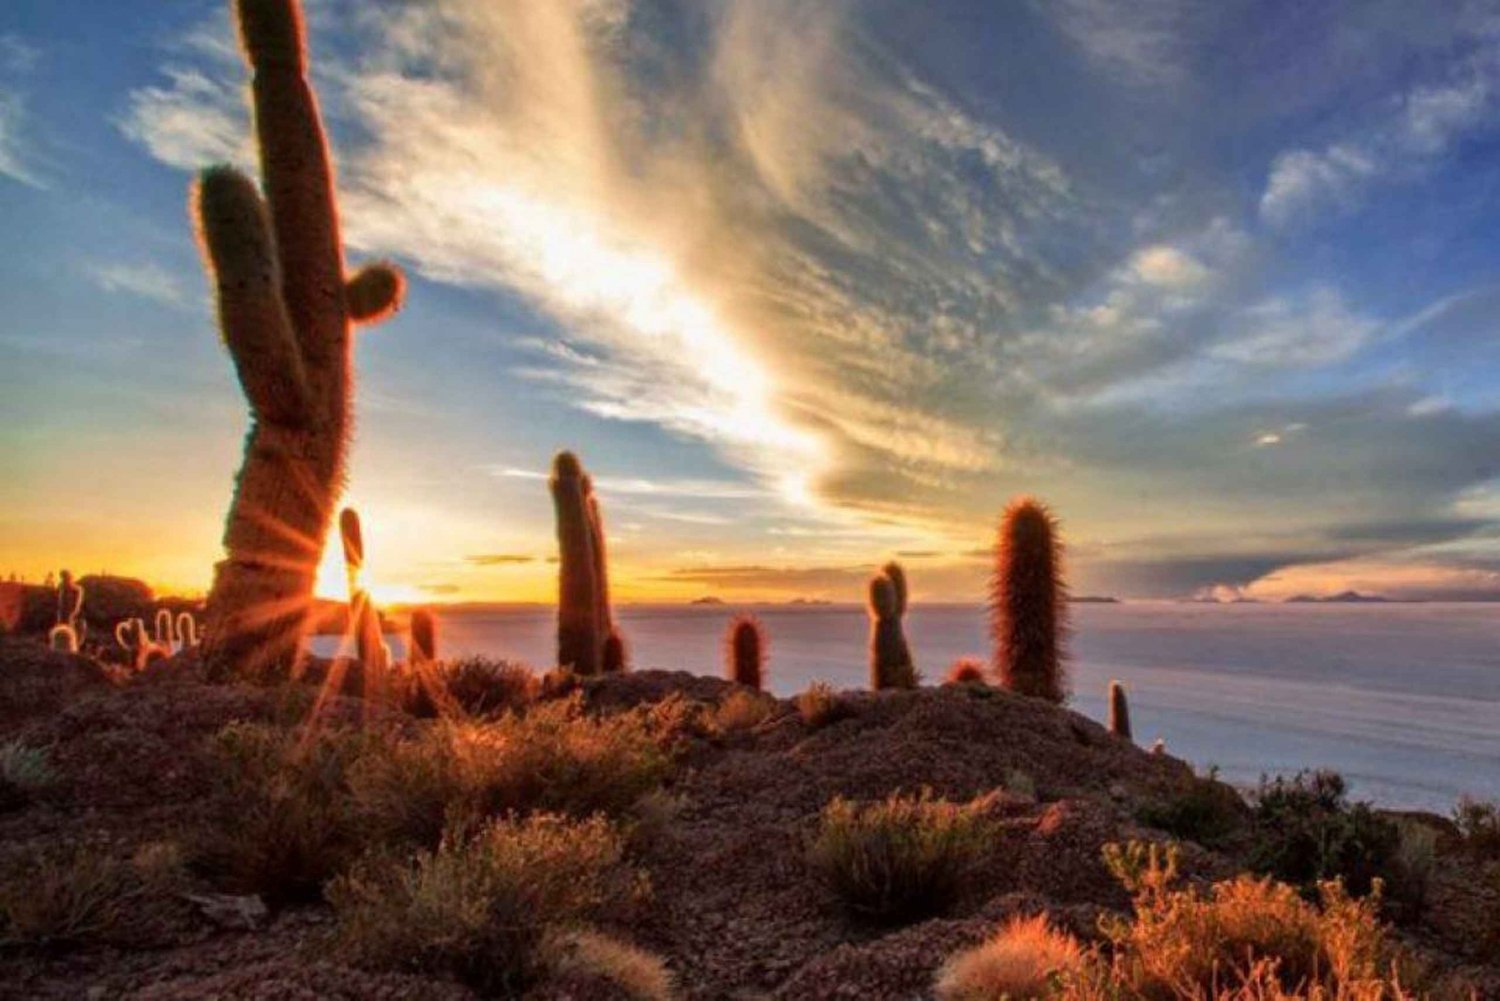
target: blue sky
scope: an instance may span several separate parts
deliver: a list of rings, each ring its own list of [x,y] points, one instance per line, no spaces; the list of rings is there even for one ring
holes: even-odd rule
[[[795,3],[788,0],[359,3],[309,0],[319,88],[334,139],[350,257],[395,256],[415,279],[405,312],[359,341],[359,429],[349,493],[371,524],[371,559],[390,596],[544,598],[550,591],[550,509],[539,475],[556,447],[575,447],[600,480],[625,595],[855,598],[870,567],[895,554],[907,561],[919,598],[977,597],[995,514],[1014,493],[1039,494],[1064,520],[1076,589],[1144,596],[1274,596],[1351,588],[1417,597],[1500,595],[1500,226],[1500,4],[1057,2]],[[0,567],[35,575],[62,564],[140,574],[180,590],[206,585],[244,427],[244,405],[216,336],[184,205],[193,168],[225,159],[253,166],[240,65],[224,5],[214,0],[15,0],[0,11],[0,334]]]

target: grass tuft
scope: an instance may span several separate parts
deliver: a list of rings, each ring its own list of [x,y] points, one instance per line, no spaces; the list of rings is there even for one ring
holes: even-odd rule
[[[853,707],[826,682],[812,682],[807,689],[796,697],[795,702],[797,709],[805,724],[812,729],[818,729],[854,715]]]
[[[186,885],[181,855],[174,844],[154,843],[142,847],[132,858],[123,859],[96,849],[79,849],[68,855],[29,861],[24,871],[11,872],[0,883],[0,946],[57,951],[88,945],[143,946],[159,939],[183,910],[178,892]]]
[[[1061,996],[1064,984],[1084,970],[1092,960],[1089,952],[1072,936],[1053,927],[1045,915],[1012,918],[995,936],[980,945],[951,957],[939,970],[934,987],[938,1001],[1024,1001]]]

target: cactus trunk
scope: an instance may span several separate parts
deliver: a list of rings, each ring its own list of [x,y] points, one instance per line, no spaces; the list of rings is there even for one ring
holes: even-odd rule
[[[352,388],[351,321],[387,314],[399,305],[401,276],[386,264],[346,280],[333,191],[332,169],[316,101],[307,78],[305,26],[298,0],[236,0],[240,34],[253,73],[252,92],[266,198],[263,202],[253,183],[230,168],[212,168],[200,178],[195,201],[199,231],[216,288],[221,329],[252,409],[252,423],[225,530],[226,558],[218,564],[205,611],[203,650],[209,677],[273,677],[287,673],[298,658],[309,621],[316,570],[344,474]],[[385,295],[384,303],[365,302],[373,295]]]
[[[1117,680],[1110,680],[1108,692],[1109,702],[1108,728],[1110,732],[1128,740],[1133,740],[1126,688]]]
[[[727,638],[728,671],[729,679],[735,683],[762,690],[764,685],[766,646],[765,630],[760,621],[751,615],[741,615],[731,621]]]
[[[1001,685],[1011,691],[1061,704],[1068,694],[1062,650],[1066,611],[1066,593],[1062,578],[1061,549],[1055,520],[1044,506],[1029,498],[1019,498],[1003,514],[996,550],[996,562],[991,588],[991,621],[995,644],[995,668]]]
[[[911,688],[916,686],[916,678],[910,650],[903,631],[902,618],[906,605],[906,583],[904,574],[897,564],[889,564],[882,573],[871,579],[869,590],[869,612],[871,619],[870,659],[871,669],[871,687],[877,690],[889,688]]]
[[[556,515],[559,556],[558,666],[586,675],[626,670],[627,648],[622,635],[614,623],[609,602],[607,550],[599,505],[590,479],[573,453],[564,451],[555,456],[550,486]]]

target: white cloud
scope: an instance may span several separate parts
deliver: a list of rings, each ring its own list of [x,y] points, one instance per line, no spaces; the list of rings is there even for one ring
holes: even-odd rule
[[[35,157],[26,145],[23,134],[26,124],[26,108],[23,99],[19,94],[0,88],[0,175],[31,187],[44,188],[47,184],[34,163]]]
[[[215,163],[233,163],[244,166],[255,162],[249,134],[249,121],[240,89],[234,84],[209,77],[202,70],[169,66],[163,71],[169,80],[168,85],[141,88],[130,93],[128,109],[118,124],[123,134],[146,148],[157,161],[192,172]]]
[[[1278,155],[1272,164],[1260,203],[1260,213],[1263,219],[1275,225],[1285,225],[1328,202],[1345,207],[1352,205],[1361,194],[1364,184],[1381,170],[1372,153],[1354,146],[1339,144],[1321,151],[1293,150]]]
[[[106,292],[131,295],[173,308],[183,308],[191,305],[191,299],[180,277],[160,266],[150,262],[134,264],[121,262],[86,264],[85,270],[94,282]]]

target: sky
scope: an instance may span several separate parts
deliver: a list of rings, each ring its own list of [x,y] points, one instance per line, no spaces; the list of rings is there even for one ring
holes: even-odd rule
[[[357,426],[347,499],[364,514],[371,579],[386,600],[543,600],[555,595],[555,540],[544,472],[557,448],[574,448],[595,476],[609,529],[616,595],[625,600],[857,600],[874,566],[901,558],[917,600],[978,600],[1000,511],[1015,494],[1040,496],[1060,518],[1073,591],[1136,597],[1271,598],[1352,590],[1411,598],[1500,598],[1500,2],[1295,2],[887,0],[308,0],[316,81],[332,138],[349,258],[393,257],[413,279],[403,313],[357,337]],[[222,161],[254,169],[244,71],[221,0],[7,0],[0,21],[0,574],[111,570],[182,593],[207,587],[247,422],[186,215],[186,191],[196,169]]]

